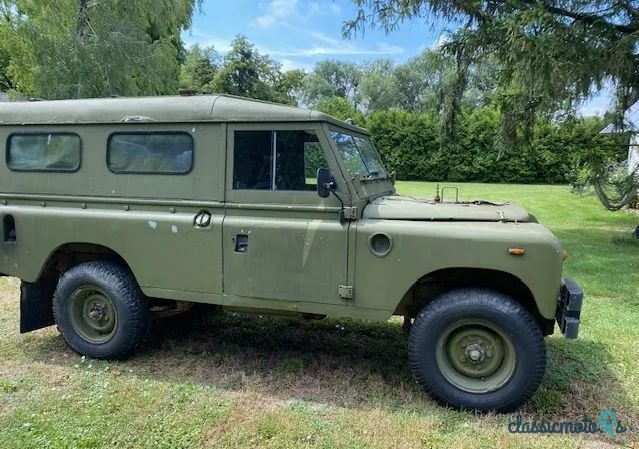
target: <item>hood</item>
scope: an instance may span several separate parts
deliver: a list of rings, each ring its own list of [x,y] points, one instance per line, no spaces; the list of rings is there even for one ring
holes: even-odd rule
[[[363,217],[374,219],[409,220],[454,221],[501,221],[536,222],[535,218],[528,213],[524,208],[516,204],[504,203],[499,204],[485,201],[455,202],[435,202],[431,200],[397,195],[378,197],[367,205],[363,212]]]

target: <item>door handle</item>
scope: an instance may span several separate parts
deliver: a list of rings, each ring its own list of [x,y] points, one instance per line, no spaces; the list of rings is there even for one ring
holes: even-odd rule
[[[198,228],[205,228],[209,226],[211,222],[212,217],[210,212],[206,210],[202,210],[196,214],[194,218],[194,226]]]

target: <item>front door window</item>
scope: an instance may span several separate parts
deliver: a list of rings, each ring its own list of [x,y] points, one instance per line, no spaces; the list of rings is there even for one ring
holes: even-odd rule
[[[318,168],[327,167],[327,163],[320,143],[316,133],[312,131],[292,130],[294,131],[235,131],[234,142],[234,157],[233,190],[316,191],[316,173]]]

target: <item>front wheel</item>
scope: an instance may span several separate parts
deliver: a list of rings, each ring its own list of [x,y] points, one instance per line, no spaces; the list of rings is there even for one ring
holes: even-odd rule
[[[509,296],[499,292],[482,288],[464,288],[448,291],[426,305],[416,318],[409,337],[409,358],[411,370],[425,391],[439,402],[459,409],[509,411],[516,409],[534,394],[542,381],[546,364],[546,350],[542,333],[531,314]]]
[[[112,262],[95,261],[81,264],[70,269],[62,276],[54,293],[53,306],[54,315],[58,328],[69,345],[77,352],[97,359],[120,359],[129,356],[144,337],[148,329],[150,314],[146,300],[133,276],[128,269]]]

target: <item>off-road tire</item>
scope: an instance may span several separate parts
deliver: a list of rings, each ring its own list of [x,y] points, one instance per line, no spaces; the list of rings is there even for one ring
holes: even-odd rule
[[[103,261],[92,261],[75,266],[63,274],[54,293],[53,304],[53,313],[58,329],[70,347],[79,353],[97,359],[122,359],[131,355],[145,336],[149,328],[150,316],[149,307],[145,298],[131,272],[126,268],[116,263]],[[94,343],[82,337],[72,323],[70,305],[70,297],[80,288],[85,286],[94,286],[102,291],[108,298],[117,313],[117,320],[112,334],[106,342]]]
[[[532,397],[537,390],[544,376],[546,364],[546,349],[542,332],[532,316],[527,310],[508,295],[493,290],[482,288],[460,288],[445,292],[426,305],[416,317],[409,336],[409,365],[416,379],[426,392],[438,402],[457,409],[506,412],[515,410]],[[447,380],[436,358],[437,351],[436,346],[448,328],[461,320],[484,320],[501,329],[506,337],[510,339],[515,356],[514,367],[507,381],[500,387],[493,391],[478,393],[463,390]]]

